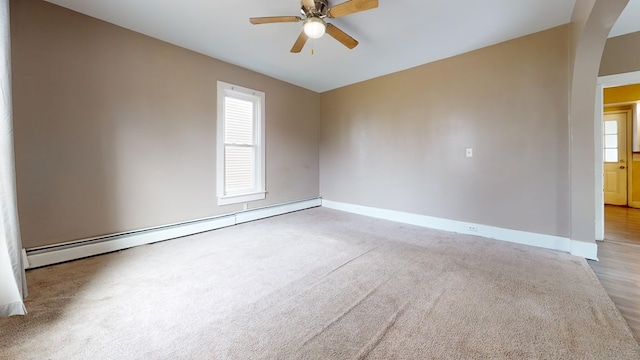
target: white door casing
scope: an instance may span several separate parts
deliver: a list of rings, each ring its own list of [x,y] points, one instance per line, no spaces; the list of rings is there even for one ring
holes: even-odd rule
[[[603,174],[603,164],[602,153],[600,150],[603,139],[603,89],[609,87],[621,86],[640,83],[640,71],[603,76],[598,77],[596,88],[594,120],[594,130],[595,136],[594,141],[596,145],[596,153],[594,157],[595,179],[595,197],[596,201],[595,208],[595,220],[596,230],[595,232],[596,240],[604,240],[604,211]]]

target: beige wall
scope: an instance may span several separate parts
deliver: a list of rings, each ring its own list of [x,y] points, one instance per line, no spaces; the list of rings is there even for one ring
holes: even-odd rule
[[[569,236],[568,106],[569,62],[569,26],[563,26],[473,52],[339,89],[322,94],[322,118],[320,148],[320,188],[324,199],[552,235]],[[465,158],[465,148],[474,148],[474,158]]]
[[[318,138],[320,99],[318,94],[97,20],[41,1],[29,0],[11,0],[12,51],[16,163],[19,210],[24,246],[28,248],[105,234],[196,219],[239,210],[240,206],[216,206],[216,81],[221,80],[266,92],[267,200],[249,204],[255,207],[319,196]]]
[[[607,31],[628,0],[578,0],[571,26],[562,27],[320,95],[42,2],[34,0],[11,0],[16,152],[20,215],[25,246],[30,247],[220,214],[240,209],[215,206],[215,80],[222,80],[267,92],[267,200],[250,205],[257,206],[311,197],[320,193],[328,199],[561,236],[593,242],[595,195],[593,102],[598,61]],[[318,109],[323,108],[320,146],[321,174],[318,165]],[[463,158],[465,147],[474,147],[474,159]]]
[[[600,66],[599,76],[602,76],[629,72],[640,71],[640,32],[637,32],[608,39],[606,43]]]

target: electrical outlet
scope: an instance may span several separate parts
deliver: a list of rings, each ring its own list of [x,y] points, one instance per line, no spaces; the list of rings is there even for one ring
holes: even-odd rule
[[[468,230],[472,232],[476,232],[478,231],[477,226],[473,225],[468,225]]]
[[[466,153],[465,151],[466,157],[470,158],[473,157],[473,149],[471,148],[466,148]]]

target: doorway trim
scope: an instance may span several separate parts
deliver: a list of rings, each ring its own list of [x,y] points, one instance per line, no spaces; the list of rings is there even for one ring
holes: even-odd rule
[[[603,127],[604,105],[603,92],[605,88],[635,84],[640,83],[640,71],[603,76],[598,77],[596,87],[594,123],[595,131],[594,141],[595,143],[595,195],[596,205],[595,210],[596,240],[600,241],[604,240],[604,193],[603,189],[604,183],[604,162],[602,150],[603,146]]]

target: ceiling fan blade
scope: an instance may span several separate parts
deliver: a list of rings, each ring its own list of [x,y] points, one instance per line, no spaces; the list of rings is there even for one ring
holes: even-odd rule
[[[347,34],[335,26],[331,24],[327,24],[326,28],[326,32],[331,36],[350,49],[354,48],[358,45],[358,41],[357,41]]]
[[[300,53],[306,42],[308,38],[306,34],[302,31],[293,46],[290,51],[293,53]]]
[[[300,17],[296,16],[274,16],[270,17],[258,17],[250,18],[250,22],[253,24],[261,24],[274,23],[293,22],[297,22],[302,20]]]
[[[307,9],[312,10],[316,8],[315,5],[315,1],[313,0],[302,0],[302,2],[303,6]]]
[[[354,13],[371,9],[378,7],[378,0],[350,0],[332,7],[327,12],[327,16],[331,18],[335,18],[347,15]]]

